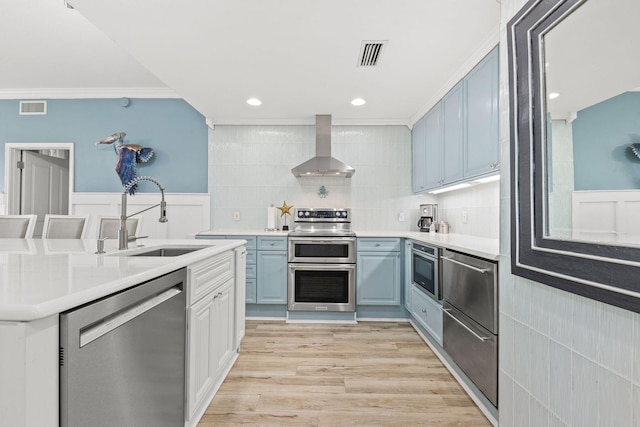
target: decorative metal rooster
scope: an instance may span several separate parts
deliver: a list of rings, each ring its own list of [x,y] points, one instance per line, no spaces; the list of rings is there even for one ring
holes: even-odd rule
[[[630,148],[631,152],[638,158],[640,159],[640,143],[632,143],[629,148]]]
[[[118,158],[115,169],[121,181],[123,186],[125,186],[136,177],[136,163],[147,162],[153,157],[154,153],[153,149],[148,147],[143,147],[136,144],[124,144],[125,132],[117,132],[99,141],[95,145],[104,144],[113,144],[114,149]],[[129,190],[129,194],[133,195],[137,189],[137,185],[133,185]]]

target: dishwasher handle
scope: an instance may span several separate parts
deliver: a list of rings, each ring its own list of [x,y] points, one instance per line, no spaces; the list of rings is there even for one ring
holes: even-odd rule
[[[490,271],[490,269],[477,268],[477,267],[468,264],[454,259],[449,257],[443,256],[441,258],[448,261],[465,267],[478,272],[481,273],[486,273]]]
[[[151,297],[110,316],[107,317],[80,332],[80,347],[83,347],[101,337],[157,306],[181,293],[182,291],[179,286],[175,286],[157,295]]]
[[[442,311],[455,321],[473,335],[479,340],[483,342],[488,340],[492,337],[483,337],[474,331],[468,326],[458,319],[452,314],[451,313],[451,309],[449,308],[444,308]]]

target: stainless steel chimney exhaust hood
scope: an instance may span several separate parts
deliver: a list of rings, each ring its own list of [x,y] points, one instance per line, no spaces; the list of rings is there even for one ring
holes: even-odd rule
[[[316,115],[316,156],[305,162],[291,169],[291,171],[296,177],[311,176],[340,176],[349,178],[355,173],[355,169],[337,159],[331,157],[331,115]]]

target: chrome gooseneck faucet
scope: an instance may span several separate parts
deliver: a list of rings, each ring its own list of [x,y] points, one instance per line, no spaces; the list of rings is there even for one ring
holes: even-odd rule
[[[160,215],[159,222],[164,223],[168,221],[166,217],[166,204],[164,196],[164,187],[154,178],[146,176],[140,176],[142,177],[137,177],[130,181],[127,185],[123,187],[120,221],[119,235],[119,248],[120,250],[128,248],[128,244],[129,238],[126,226],[126,220],[133,216],[154,208],[160,205]],[[160,203],[127,216],[127,194],[133,186],[141,181],[149,181],[157,185],[160,190],[162,199]]]

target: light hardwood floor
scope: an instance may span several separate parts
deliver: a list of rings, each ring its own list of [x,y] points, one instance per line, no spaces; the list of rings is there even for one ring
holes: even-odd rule
[[[248,321],[246,333],[239,358],[200,422],[199,427],[244,425],[251,426],[485,426],[491,425],[438,359],[408,323],[360,322],[356,325],[316,324],[287,324],[283,322]]]

